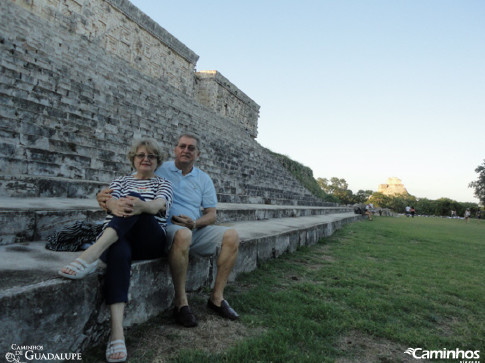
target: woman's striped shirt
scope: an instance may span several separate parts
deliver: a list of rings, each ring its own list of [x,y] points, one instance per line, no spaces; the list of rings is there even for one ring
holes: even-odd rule
[[[139,194],[147,201],[163,198],[166,202],[166,207],[165,212],[161,211],[157,213],[154,217],[162,228],[166,229],[168,214],[173,201],[173,188],[171,182],[163,178],[156,176],[150,179],[137,179],[132,175],[118,177],[112,181],[110,185],[110,189],[113,189],[112,197],[116,199],[127,197],[130,192],[135,192]],[[113,217],[113,214],[108,214],[105,220],[105,227]]]

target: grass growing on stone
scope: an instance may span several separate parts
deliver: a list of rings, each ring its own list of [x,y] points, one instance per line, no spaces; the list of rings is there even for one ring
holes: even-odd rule
[[[436,218],[376,218],[373,222],[365,221],[348,225],[317,245],[288,254],[267,263],[257,270],[239,278],[227,288],[226,297],[241,315],[241,322],[228,322],[212,315],[204,309],[205,294],[195,294],[190,298],[200,320],[199,328],[191,329],[177,328],[166,315],[128,332],[128,348],[131,362],[340,362],[416,362],[415,358],[403,353],[409,347],[430,350],[481,350],[482,360],[485,354],[485,283],[485,221],[472,220],[468,225],[464,221]]]

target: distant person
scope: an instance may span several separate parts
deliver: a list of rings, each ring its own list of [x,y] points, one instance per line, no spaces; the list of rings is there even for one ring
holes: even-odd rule
[[[410,213],[411,213],[411,217],[414,218],[415,214],[415,210],[414,206],[411,206]]]
[[[451,210],[451,218],[456,218],[456,214],[457,216],[456,211],[456,210]]]
[[[372,215],[371,204],[367,204],[365,208],[365,215],[367,215],[368,219],[368,220],[372,221],[373,220]]]
[[[464,214],[464,216],[466,223],[468,223],[471,213],[469,208],[467,208]]]
[[[382,216],[382,209],[379,209],[378,213],[379,211],[379,216]]]
[[[411,211],[411,207],[410,206],[406,206],[405,209],[405,213],[408,218],[409,216]]]
[[[477,219],[481,219],[481,211],[479,207],[476,214]]]

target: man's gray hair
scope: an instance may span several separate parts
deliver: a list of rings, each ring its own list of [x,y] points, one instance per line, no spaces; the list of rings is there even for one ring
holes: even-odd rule
[[[200,149],[200,145],[201,145],[200,139],[197,135],[190,133],[183,133],[178,137],[176,147],[179,143],[181,138],[184,137],[190,138],[196,140],[197,144],[197,149],[201,150]]]

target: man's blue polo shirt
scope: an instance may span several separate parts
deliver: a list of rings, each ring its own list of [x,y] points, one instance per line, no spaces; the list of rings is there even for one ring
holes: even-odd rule
[[[156,175],[167,179],[173,183],[173,203],[169,213],[169,217],[167,221],[170,225],[172,215],[184,215],[188,216],[194,220],[198,219],[202,214],[201,209],[217,207],[217,198],[215,188],[211,179],[207,174],[198,168],[194,167],[190,173],[184,176],[182,175],[182,171],[176,167],[174,161],[166,161],[155,172]]]

